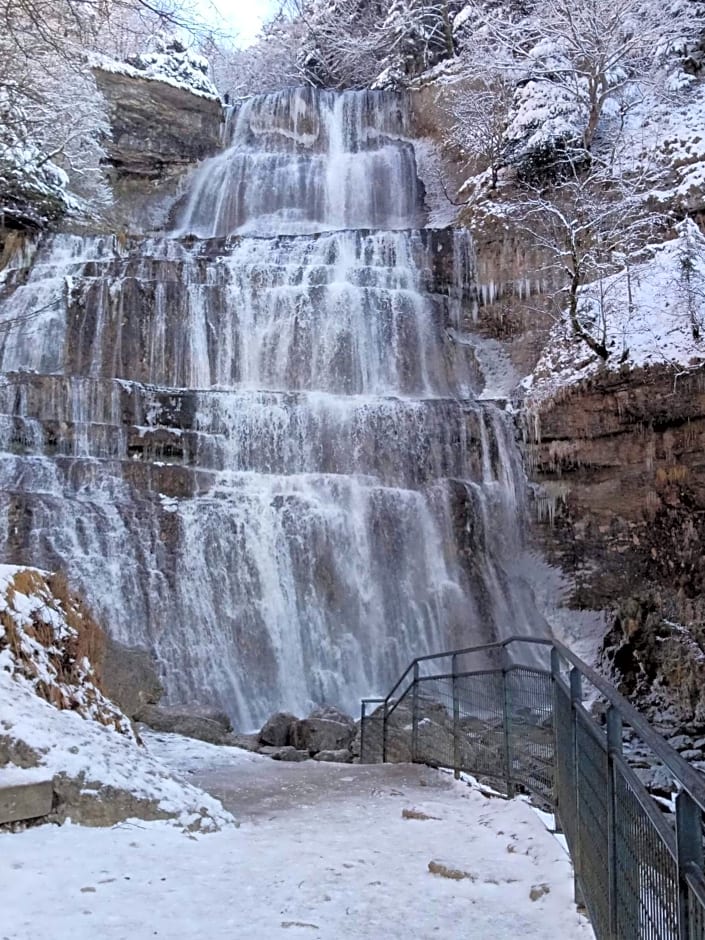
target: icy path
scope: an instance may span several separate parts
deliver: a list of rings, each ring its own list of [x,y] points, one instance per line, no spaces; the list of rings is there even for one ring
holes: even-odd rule
[[[214,748],[170,736],[149,738],[150,750],[210,786],[243,821],[240,827],[194,838],[165,823],[124,824],[109,830],[49,826],[0,837],[0,936],[5,940],[97,940],[144,940],[157,936],[170,940],[304,938],[327,940],[423,940],[427,938],[590,940],[592,932],[572,903],[571,870],[563,850],[526,802],[491,799],[443,774],[412,765],[377,767],[278,763],[233,749]],[[429,871],[431,861],[437,870],[455,871],[459,880]],[[404,818],[405,809],[430,818]],[[532,902],[529,893],[540,893],[542,885],[550,889]]]

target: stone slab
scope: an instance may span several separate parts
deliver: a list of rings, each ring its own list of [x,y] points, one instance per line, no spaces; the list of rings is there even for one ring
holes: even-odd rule
[[[8,786],[0,786],[0,824],[31,819],[47,815],[51,812],[53,801],[53,779],[44,780],[13,784]]]

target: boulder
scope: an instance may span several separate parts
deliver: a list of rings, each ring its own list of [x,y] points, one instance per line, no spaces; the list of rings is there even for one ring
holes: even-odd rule
[[[270,717],[261,730],[259,734],[259,739],[262,744],[277,747],[285,747],[291,743],[292,728],[297,723],[298,719],[295,715],[284,712],[277,712]]]
[[[53,806],[47,821],[62,824],[69,818],[73,823],[85,826],[112,826],[127,819],[136,818],[151,820],[167,819],[172,815],[161,807],[157,800],[139,797],[130,792],[95,781],[87,780],[83,773],[74,779],[65,774],[59,774],[54,778],[53,785],[54,795]]]
[[[354,718],[334,706],[326,705],[315,707],[315,709],[306,717],[311,718],[317,718],[336,722],[352,726],[356,723]]]
[[[113,702],[132,720],[145,705],[154,705],[159,702],[163,689],[157,673],[154,659],[146,649],[126,646],[106,636],[106,643],[102,665],[102,691]]]
[[[213,721],[220,725],[224,731],[229,732],[233,731],[231,720],[227,713],[217,707],[195,703],[170,706],[172,708],[194,717],[203,718]]]
[[[230,736],[221,723],[206,717],[202,717],[198,714],[193,714],[187,706],[168,706],[146,705],[138,712],[136,719],[157,731],[178,734],[204,741],[208,743],[219,745],[230,743]]]
[[[276,747],[265,746],[260,749],[260,753],[270,756],[274,760],[293,762],[299,762],[308,760],[310,756],[308,751],[300,750],[292,746]]]
[[[252,752],[258,752],[262,749],[258,733],[245,734],[247,733],[232,733],[227,736],[225,743],[230,746],[237,747]]]
[[[297,722],[293,727],[292,742],[298,750],[305,750],[312,754],[322,751],[329,751],[347,749],[355,736],[355,725],[319,718],[307,718]]]
[[[353,755],[349,749],[340,749],[338,750],[324,750],[320,751],[313,756],[313,759],[317,761],[343,763],[352,763],[353,759]]]
[[[690,749],[693,747],[693,740],[688,735],[682,734],[671,737],[668,741],[670,746],[679,751]]]

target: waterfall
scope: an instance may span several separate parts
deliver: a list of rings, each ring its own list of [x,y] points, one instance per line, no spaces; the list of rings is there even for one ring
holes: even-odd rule
[[[197,169],[169,235],[125,239],[55,235],[41,242],[29,270],[11,267],[2,274],[0,326],[0,539],[3,560],[66,570],[116,639],[154,651],[171,701],[206,701],[226,708],[239,728],[253,728],[278,707],[303,713],[314,703],[329,702],[353,711],[360,695],[383,691],[413,656],[535,629],[539,621],[517,567],[524,480],[510,425],[492,405],[475,400],[482,381],[470,342],[457,342],[463,310],[474,302],[472,250],[465,234],[424,229],[423,186],[417,176],[407,103],[402,96],[381,92],[329,92],[296,89],[248,100],[229,115],[224,150]]]

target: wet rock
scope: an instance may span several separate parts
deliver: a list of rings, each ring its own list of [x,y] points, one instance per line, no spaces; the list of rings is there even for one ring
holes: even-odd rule
[[[294,714],[283,712],[278,712],[271,716],[260,731],[259,735],[259,739],[262,744],[277,747],[284,747],[291,744],[292,730],[298,719]]]
[[[230,746],[237,747],[252,752],[259,752],[262,746],[259,738],[259,734],[255,733],[248,734],[244,733],[232,733],[227,736],[225,743]]]
[[[338,750],[321,750],[312,757],[316,761],[342,763],[352,763],[353,759],[353,755],[349,749],[340,749]]]
[[[292,746],[286,746],[277,748],[269,747],[265,747],[261,748],[260,753],[267,754],[274,760],[293,762],[301,762],[311,759],[308,751],[298,749]]]
[[[311,718],[315,718],[338,722],[339,723],[354,726],[356,722],[354,718],[334,706],[327,705],[323,706],[318,706],[306,717]]]
[[[671,747],[679,751],[682,751],[693,747],[693,741],[689,736],[682,734],[671,737],[668,741]]]
[[[137,720],[160,732],[175,733],[218,745],[230,743],[230,737],[221,723],[206,717],[202,717],[198,714],[193,714],[187,706],[169,706],[145,705],[136,715]]]
[[[144,706],[157,704],[161,697],[163,689],[157,673],[154,659],[146,649],[126,646],[106,636],[106,643],[102,667],[102,689],[106,696],[117,705],[132,720]]]
[[[355,736],[355,725],[319,718],[306,718],[296,723],[293,728],[292,737],[292,742],[297,749],[305,750],[313,754],[322,751],[327,751],[347,749]]]
[[[665,797],[669,797],[675,789],[675,785],[671,773],[662,766],[653,766],[645,769],[637,768],[634,770],[648,791],[654,795]]]

